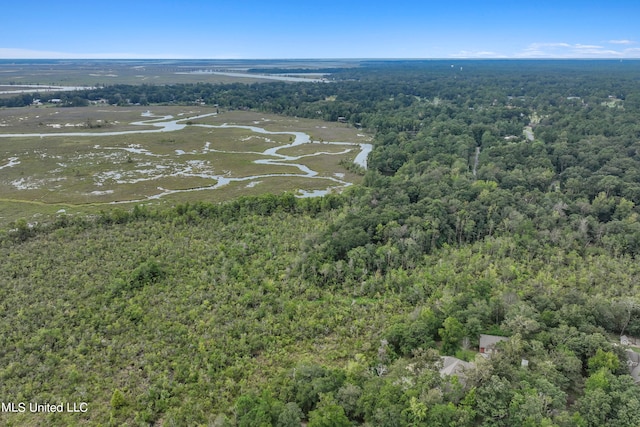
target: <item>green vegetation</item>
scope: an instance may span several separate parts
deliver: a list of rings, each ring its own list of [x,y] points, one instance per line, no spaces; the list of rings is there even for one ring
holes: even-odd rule
[[[89,402],[87,413],[40,414],[2,413],[0,419],[5,425],[203,425],[348,426],[640,426],[640,399],[618,336],[640,337],[640,264],[640,183],[637,62],[469,61],[461,63],[408,61],[372,63],[333,71],[334,84],[264,83],[257,85],[112,86],[76,95],[90,99],[112,93],[172,96],[175,102],[188,102],[195,96],[225,108],[251,108],[258,115],[268,112],[346,122],[375,132],[373,153],[361,184],[321,198],[298,199],[290,192],[235,197],[221,204],[195,199],[175,204],[137,205],[131,209],[103,207],[92,216],[64,215],[34,224],[19,218],[0,232],[0,305],[3,315],[0,334],[0,395],[15,402]],[[445,354],[474,362],[462,375],[440,375]],[[484,333],[508,337],[489,358],[478,355],[479,336]],[[311,122],[288,124],[320,139],[322,130],[310,131]],[[215,124],[220,117],[209,117],[193,124]],[[325,170],[317,158],[313,166]]]

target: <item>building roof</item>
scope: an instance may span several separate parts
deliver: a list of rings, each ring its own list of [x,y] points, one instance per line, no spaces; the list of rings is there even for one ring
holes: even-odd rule
[[[441,356],[442,363],[442,367],[439,372],[441,376],[450,375],[458,375],[462,373],[466,370],[474,366],[474,364],[451,356]]]
[[[508,337],[492,335],[481,334],[480,337],[479,347],[482,349],[493,349],[498,342],[505,341],[509,339]]]
[[[627,363],[629,367],[630,374],[633,378],[636,383],[640,383],[640,353],[636,353],[636,352],[630,349],[626,351],[627,359]]]

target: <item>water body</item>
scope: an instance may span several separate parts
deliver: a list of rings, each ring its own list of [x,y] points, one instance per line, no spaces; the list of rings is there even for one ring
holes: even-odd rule
[[[303,132],[283,131],[277,132],[254,126],[225,124],[219,125],[194,124],[190,126],[209,128],[235,128],[246,129],[256,133],[270,135],[290,135],[295,138],[291,143],[269,148],[259,153],[250,153],[273,157],[271,158],[254,160],[255,164],[296,167],[300,170],[300,174],[263,174],[244,177],[230,177],[223,175],[193,173],[189,165],[183,170],[167,176],[188,176],[199,177],[216,181],[214,185],[178,190],[171,190],[158,187],[159,193],[143,199],[120,201],[111,203],[132,203],[161,198],[171,194],[216,189],[233,182],[244,182],[253,183],[264,178],[277,177],[299,177],[332,181],[336,183],[335,188],[343,188],[353,184],[345,180],[340,176],[319,176],[317,172],[302,164],[294,162],[302,158],[326,154],[343,154],[354,148],[361,150],[353,162],[367,169],[367,157],[373,148],[372,144],[347,142],[325,142],[321,144],[346,146],[345,150],[338,153],[319,152],[297,156],[279,154],[280,150],[304,144],[311,143],[311,136]],[[0,134],[0,138],[38,137],[45,138],[64,136],[87,136],[96,137],[179,131],[188,126],[183,121],[191,121],[215,115],[217,113],[209,113],[191,117],[175,119],[172,115],[134,122],[133,125],[147,126],[151,125],[159,128],[135,131],[93,132],[42,133],[22,134]],[[129,146],[131,147],[100,147],[103,149],[127,151],[152,156],[159,156],[145,149]],[[315,190],[311,192],[301,191],[300,197],[314,197],[326,195],[332,188],[324,190]],[[210,142],[205,142],[204,152],[212,152],[249,154],[245,151],[226,151],[211,149]],[[132,183],[160,178],[156,177],[128,180],[117,179],[117,183]],[[19,163],[18,158],[11,158],[10,163],[4,167],[9,167]],[[154,117],[151,112],[146,112],[141,115],[146,118]]]
[[[40,85],[26,85],[19,84],[15,86],[25,89],[0,90],[0,94],[18,94],[40,92],[44,93],[49,92],[72,91],[84,90],[88,90],[95,89],[95,87],[73,86],[62,86]],[[11,87],[6,85],[0,85],[0,88]]]
[[[146,126],[151,125],[159,128],[157,129],[125,131],[101,132],[67,132],[45,133],[36,133],[0,134],[0,138],[41,137],[39,138],[65,136],[90,136],[95,137],[153,133],[178,131],[183,129],[188,125],[177,122],[189,120],[193,120],[210,116],[217,113],[210,113],[188,118],[173,119],[173,116],[165,116],[154,119],[134,122],[130,124],[135,125]]]
[[[182,72],[178,72],[174,74],[194,74],[198,75],[205,74],[221,75],[225,76],[234,77],[272,80],[294,82],[307,82],[326,83],[331,82],[324,78],[313,78],[297,77],[289,75],[267,74],[246,73],[232,72],[222,72],[210,70],[199,70],[201,71]]]
[[[0,166],[0,170],[1,169],[12,167],[18,164],[20,164],[20,162],[17,157],[10,157],[7,164]]]

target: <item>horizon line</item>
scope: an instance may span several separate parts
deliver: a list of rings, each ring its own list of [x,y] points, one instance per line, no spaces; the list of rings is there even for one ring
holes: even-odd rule
[[[0,57],[0,61],[4,61],[11,60],[15,61],[26,60],[50,60],[73,61],[81,60],[86,61],[99,61],[108,60],[131,61],[151,61],[155,60],[188,61],[204,60],[211,61],[292,61],[296,60],[317,61],[368,61],[375,60],[398,61],[422,61],[433,60],[442,61],[465,60],[531,60],[535,61],[544,60],[606,60],[611,61],[636,60],[640,60],[640,57],[627,57],[623,58],[609,57],[499,57],[476,57],[472,56],[466,57],[459,57],[284,57],[262,58],[258,57],[252,58],[219,58],[195,57],[191,58],[169,57],[106,57],[102,58],[90,57]]]

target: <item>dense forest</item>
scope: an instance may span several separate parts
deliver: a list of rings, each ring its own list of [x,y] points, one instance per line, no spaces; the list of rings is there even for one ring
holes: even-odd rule
[[[0,304],[3,316],[0,351],[0,396],[14,402],[89,402],[89,411],[79,414],[0,413],[5,425],[140,425],[299,426],[302,420],[309,426],[640,426],[640,392],[630,373],[640,349],[620,345],[620,336],[640,337],[640,121],[640,61],[379,61],[333,72],[329,83],[189,84],[161,86],[112,86],[55,96],[72,106],[100,99],[116,104],[193,103],[217,104],[221,109],[249,109],[335,121],[339,119],[374,132],[376,138],[363,184],[322,198],[298,199],[289,194],[246,197],[219,205],[203,201],[162,208],[139,206],[130,211],[114,209],[93,217],[65,216],[32,227],[23,219],[0,231]],[[479,355],[480,333],[506,337],[489,358]],[[464,372],[444,374],[442,355],[472,362]],[[30,102],[27,96],[0,100],[7,107]]]

